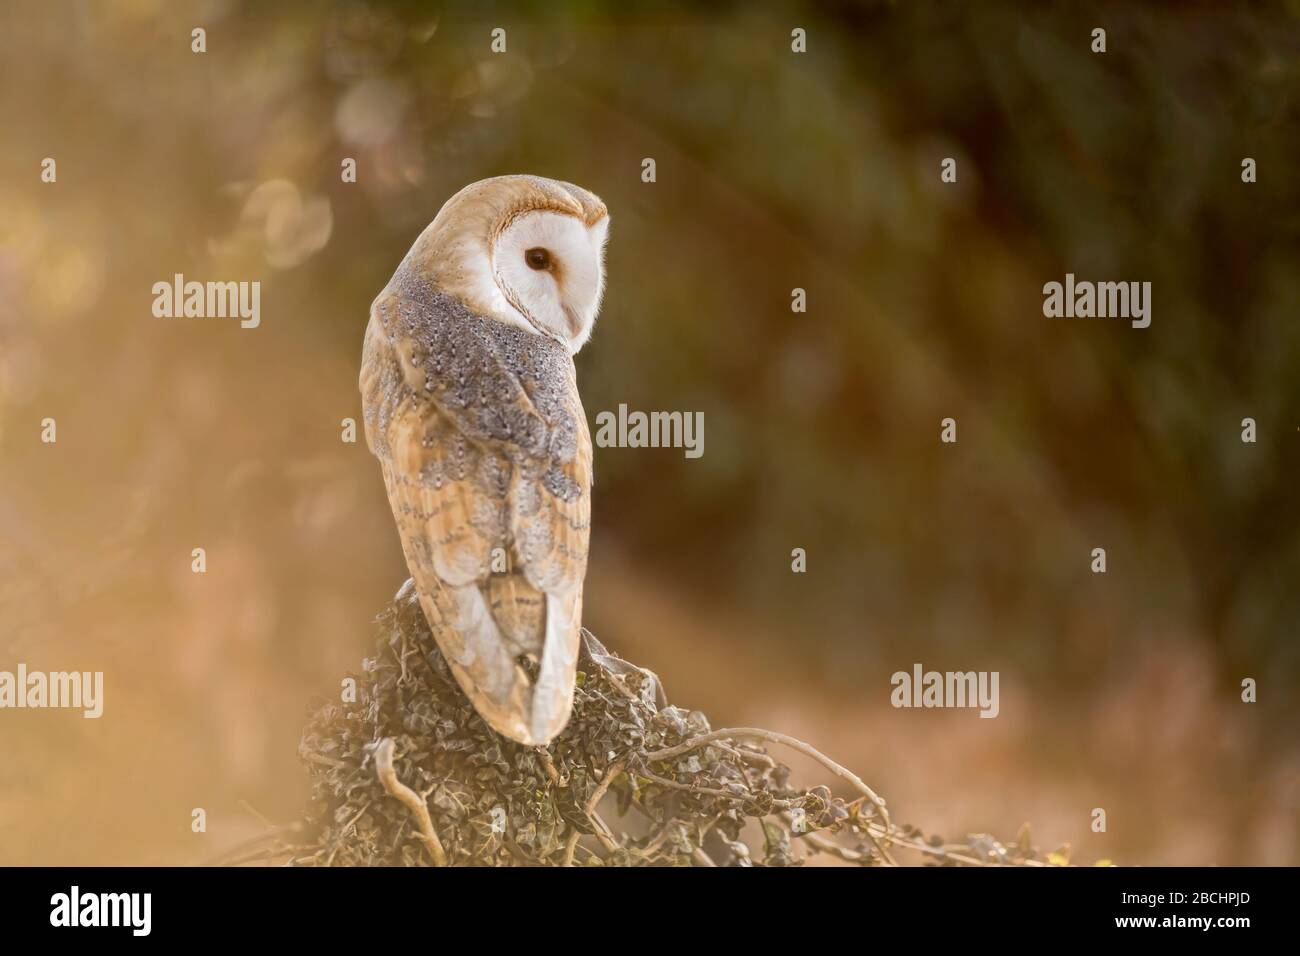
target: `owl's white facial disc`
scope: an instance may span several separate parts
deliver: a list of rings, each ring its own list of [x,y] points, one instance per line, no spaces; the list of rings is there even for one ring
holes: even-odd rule
[[[590,336],[600,305],[604,284],[604,246],[608,231],[608,215],[589,227],[576,217],[550,211],[534,211],[518,215],[501,233],[493,247],[492,270],[504,311],[513,312],[525,327],[557,339],[575,354]]]

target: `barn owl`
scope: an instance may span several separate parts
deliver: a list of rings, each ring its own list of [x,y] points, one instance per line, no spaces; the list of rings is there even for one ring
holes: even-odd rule
[[[572,707],[589,533],[592,445],[571,359],[591,335],[604,290],[604,247],[610,222],[605,205],[594,194],[568,183],[515,174],[475,182],[452,197],[416,241],[370,309],[360,377],[367,443],[380,464],[409,570],[430,628],[455,677],[478,711],[494,730],[522,744],[545,745],[565,727]]]

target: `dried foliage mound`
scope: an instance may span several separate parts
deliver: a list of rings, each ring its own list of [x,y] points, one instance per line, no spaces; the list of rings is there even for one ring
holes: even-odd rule
[[[655,675],[608,652],[590,633],[585,631],[572,719],[564,732],[547,748],[520,746],[497,735],[480,718],[456,683],[434,642],[409,581],[380,619],[376,655],[364,662],[355,703],[326,703],[311,718],[299,748],[313,776],[313,800],[304,823],[277,834],[265,855],[297,865],[797,865],[820,853],[862,865],[895,864],[904,850],[917,860],[943,864],[1044,864],[1023,831],[1016,845],[1004,845],[983,834],[953,844],[892,823],[884,803],[861,779],[800,740],[755,728],[711,729],[704,714],[669,705]],[[852,793],[846,800],[824,786],[800,787],[762,745],[786,746],[817,760]]]

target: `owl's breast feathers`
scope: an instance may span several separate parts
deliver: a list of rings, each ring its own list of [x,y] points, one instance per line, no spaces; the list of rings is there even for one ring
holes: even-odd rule
[[[435,637],[461,685],[479,711],[497,731],[525,744],[545,744],[565,726],[572,703],[589,532],[592,446],[569,353],[557,343],[481,316],[402,268],[371,307],[360,380],[368,445],[379,459],[408,564]]]

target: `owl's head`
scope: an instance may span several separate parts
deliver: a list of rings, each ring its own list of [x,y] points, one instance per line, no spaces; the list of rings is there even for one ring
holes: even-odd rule
[[[439,289],[457,297],[479,313],[553,339],[575,354],[589,338],[600,306],[604,285],[604,248],[610,220],[604,203],[589,191],[565,182],[524,175],[510,175],[483,180],[467,186],[449,200],[410,250],[402,267],[415,270]]]

